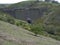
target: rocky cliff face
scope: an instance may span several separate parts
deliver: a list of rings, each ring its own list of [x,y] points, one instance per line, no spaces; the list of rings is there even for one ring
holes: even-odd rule
[[[3,11],[10,14],[14,17],[21,20],[26,20],[27,17],[31,18],[33,21],[39,19],[42,15],[43,17],[44,12],[48,10],[45,8],[26,8],[24,9],[3,9]]]

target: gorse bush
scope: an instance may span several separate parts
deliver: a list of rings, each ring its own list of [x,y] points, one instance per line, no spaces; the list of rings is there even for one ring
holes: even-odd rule
[[[42,34],[43,35],[44,33],[44,29],[42,25],[34,24],[31,26],[31,30],[30,31],[34,33],[36,34],[34,35]]]
[[[32,26],[25,21],[19,20],[16,19],[15,21],[15,25],[20,26],[28,30],[30,30],[30,26]]]

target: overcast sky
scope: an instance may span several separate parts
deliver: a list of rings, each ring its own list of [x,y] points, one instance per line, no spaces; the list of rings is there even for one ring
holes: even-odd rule
[[[24,0],[0,0],[0,4],[4,4],[9,3],[7,4],[14,3],[21,2],[22,1],[26,1]],[[60,0],[55,0],[58,1],[60,2]]]

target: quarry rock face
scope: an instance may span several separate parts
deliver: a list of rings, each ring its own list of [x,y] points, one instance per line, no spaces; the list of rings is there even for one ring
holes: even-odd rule
[[[31,18],[33,21],[38,19],[42,16],[45,11],[47,11],[47,9],[45,8],[25,8],[21,9],[20,7],[20,9],[16,8],[17,9],[2,9],[3,11],[8,13],[9,14],[10,14],[14,17],[21,20],[26,20],[27,17]]]

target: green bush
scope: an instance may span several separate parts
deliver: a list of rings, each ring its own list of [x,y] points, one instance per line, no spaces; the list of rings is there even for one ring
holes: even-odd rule
[[[1,13],[0,18],[0,20],[13,24],[15,23],[14,18],[8,14],[2,13],[0,12]]]
[[[37,25],[33,25],[32,24],[31,29],[30,31],[35,33],[35,35],[42,34],[43,36],[44,32],[44,29],[42,25],[35,24]]]

